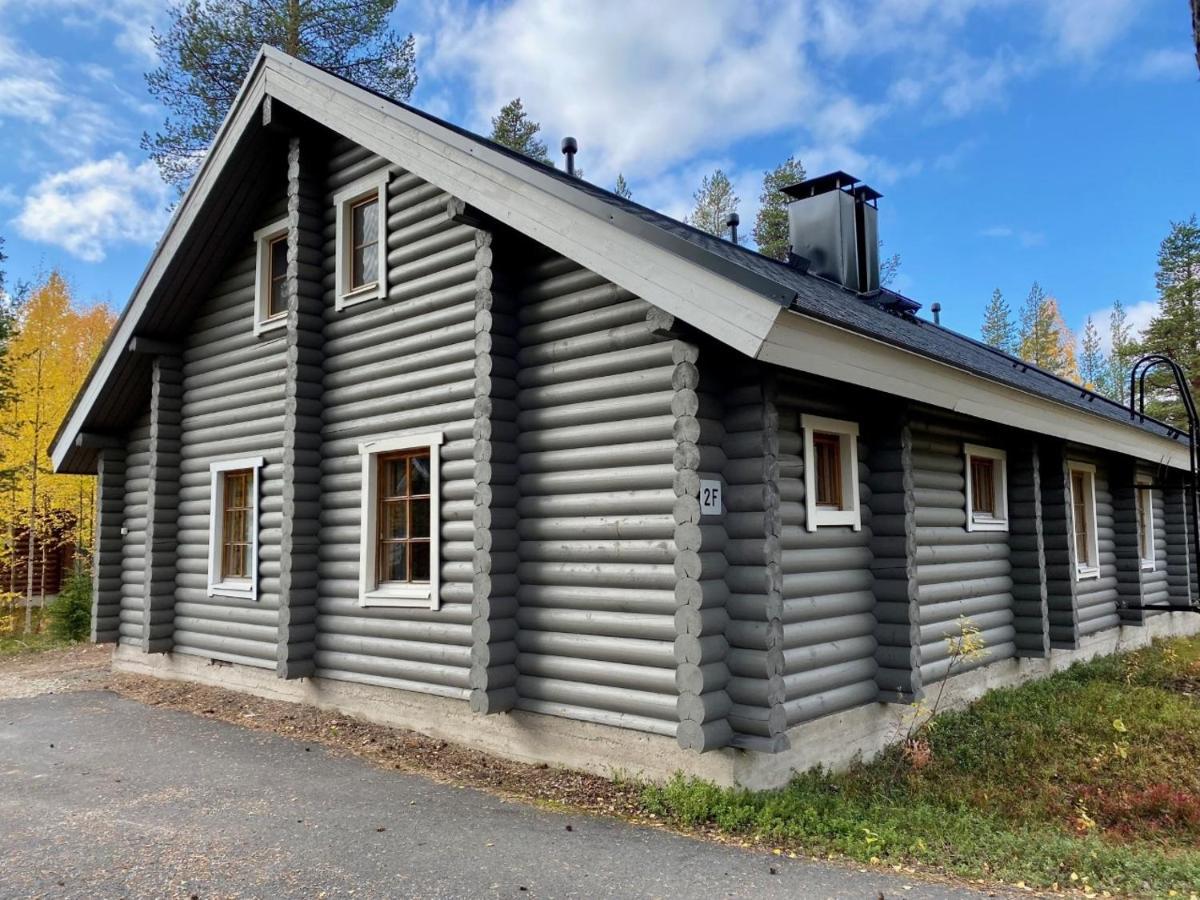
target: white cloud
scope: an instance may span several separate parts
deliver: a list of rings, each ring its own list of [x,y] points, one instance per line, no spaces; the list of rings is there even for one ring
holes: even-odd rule
[[[93,30],[100,25],[114,26],[117,32],[114,44],[138,65],[157,62],[157,55],[152,41],[151,27],[163,17],[166,5],[157,0],[60,0],[42,0],[35,4],[22,0],[0,0],[0,13],[7,21],[26,21],[51,14],[58,24],[80,30]]]
[[[1132,338],[1140,337],[1158,311],[1160,305],[1154,299],[1125,305],[1125,311]],[[1098,331],[1103,352],[1108,353],[1112,345],[1110,323],[1111,306],[1089,313]],[[1082,335],[1083,324],[1076,330]]]
[[[68,100],[58,78],[57,67],[52,61],[22,48],[5,35],[0,34],[0,119],[16,119],[43,125],[53,122],[58,109]]]
[[[15,223],[22,237],[59,246],[81,259],[90,262],[102,261],[109,246],[122,243],[154,244],[166,222],[170,190],[161,180],[153,163],[148,161],[133,166],[123,154],[116,154],[106,159],[86,162],[69,170],[50,175],[37,182],[26,196]]]
[[[1091,58],[1114,43],[1132,22],[1139,6],[1135,0],[1050,0],[1045,7],[1044,20],[1048,30],[1053,36],[1061,53],[1072,58]]]
[[[1014,239],[1023,247],[1027,248],[1039,246],[1045,243],[1045,236],[1044,232],[1026,229],[1015,229],[1006,225],[996,225],[984,229],[979,232],[982,237],[1007,240]]]
[[[1143,80],[1175,79],[1188,78],[1196,80],[1196,54],[1190,50],[1171,48],[1161,48],[1146,53],[1133,68],[1133,73],[1136,78]]]

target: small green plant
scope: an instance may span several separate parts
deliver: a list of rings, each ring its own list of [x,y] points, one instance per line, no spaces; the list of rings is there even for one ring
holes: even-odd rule
[[[50,635],[59,640],[72,642],[84,640],[89,636],[91,624],[92,587],[90,577],[85,572],[77,572],[68,578],[58,597],[49,604],[46,611]]]

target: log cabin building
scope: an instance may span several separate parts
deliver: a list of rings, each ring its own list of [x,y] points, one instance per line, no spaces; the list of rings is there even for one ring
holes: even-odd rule
[[[1160,635],[1195,631],[1196,580],[1190,441],[1175,429],[923,319],[915,302],[878,285],[876,192],[839,172],[791,188],[792,261],[784,264],[700,231],[295,59],[264,49],[51,449],[56,471],[99,475],[93,639],[116,644],[115,665],[347,710],[516,757],[659,776],[681,769],[728,783],[778,785],[797,767],[840,764],[883,747],[900,711],[950,677],[960,698]],[[957,667],[946,643],[966,622],[978,629],[987,653]]]

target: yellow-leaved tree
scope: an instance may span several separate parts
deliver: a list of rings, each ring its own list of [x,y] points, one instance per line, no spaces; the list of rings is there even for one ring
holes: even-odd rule
[[[1079,376],[1075,350],[1075,338],[1063,319],[1056,299],[1044,293],[1039,285],[1035,282],[1022,308],[1017,354],[1022,359],[1063,378],[1078,382]]]
[[[31,628],[31,607],[36,584],[44,588],[46,559],[68,542],[83,552],[90,546],[94,507],[94,479],[90,476],[53,475],[47,453],[49,444],[113,326],[116,317],[105,304],[83,305],[74,303],[69,286],[59,272],[53,271],[34,288],[16,313],[15,334],[9,341],[4,361],[12,388],[0,431],[0,477],[5,497],[0,501],[7,581],[0,589],[25,596],[25,630]]]

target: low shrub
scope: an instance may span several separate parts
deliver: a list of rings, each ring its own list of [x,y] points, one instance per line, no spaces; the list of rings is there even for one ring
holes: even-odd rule
[[[80,641],[89,637],[91,625],[92,587],[90,578],[87,573],[77,572],[67,579],[59,595],[47,606],[46,613],[49,632],[54,638],[65,641]]]

